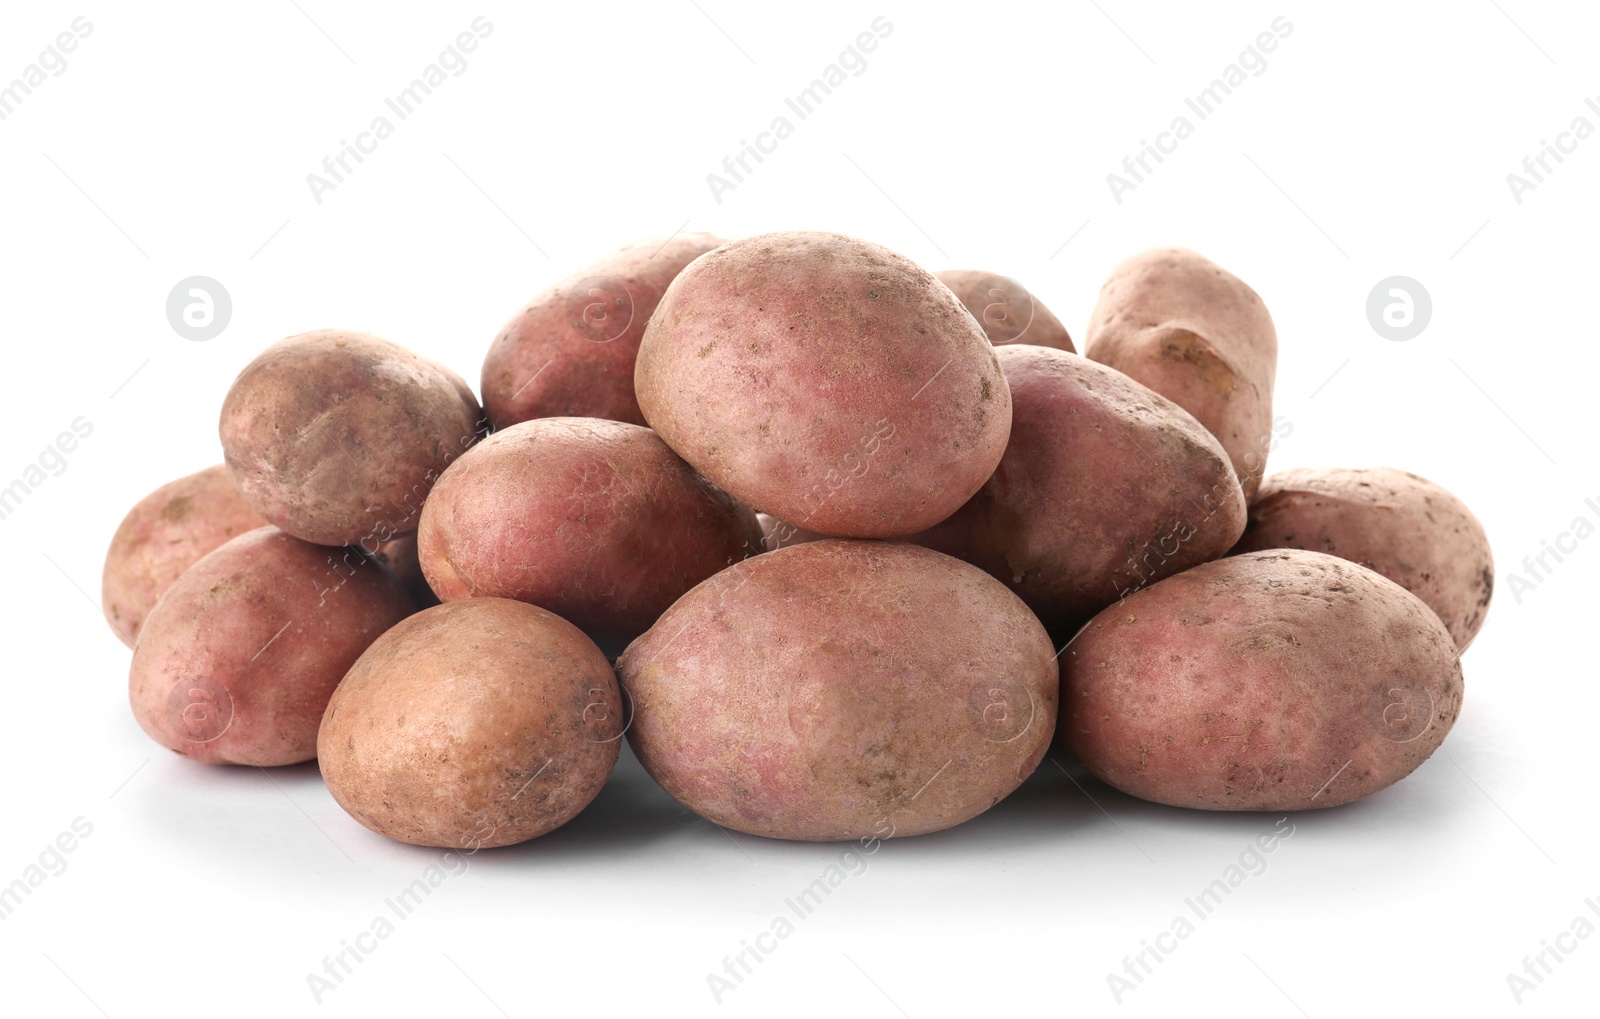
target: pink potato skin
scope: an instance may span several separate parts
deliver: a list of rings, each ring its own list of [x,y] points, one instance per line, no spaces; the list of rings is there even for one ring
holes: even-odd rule
[[[1014,400],[1011,440],[998,468],[980,491],[950,518],[909,540],[972,562],[1006,584],[1063,640],[1107,604],[1155,581],[1225,554],[1243,531],[1247,507],[1222,445],[1182,408],[1117,371],[1070,352],[1017,343],[996,350]]]
[[[646,325],[671,281],[695,258],[728,242],[723,238],[704,233],[687,233],[666,240],[651,239],[632,244],[588,266],[540,293],[499,332],[484,362],[481,383],[485,408],[495,429],[541,417],[597,417],[641,425],[646,423],[634,394],[634,365]]]
[[[377,639],[351,668],[328,704],[316,745],[319,766],[333,798],[362,825],[387,837],[412,844],[472,850],[520,843],[556,829],[581,811],[601,790],[619,755],[623,714],[615,677],[600,650],[571,624],[536,606],[504,599],[468,599],[449,602],[417,613]]]
[[[268,521],[303,540],[326,545],[359,545],[370,550],[395,537],[416,531],[420,508],[432,484],[447,465],[476,441],[482,428],[481,413],[465,382],[452,372],[388,341],[354,332],[323,330],[293,336],[271,346],[241,371],[224,401],[219,430],[229,471],[249,504]]]
[[[137,722],[158,744],[203,763],[275,766],[303,762],[314,758],[317,730],[330,695],[347,670],[374,639],[417,609],[408,594],[379,567],[354,557],[363,567],[345,571],[340,557],[347,551],[308,544],[270,526],[238,536],[201,559],[174,583],[147,618],[130,667],[130,699]]]
[[[1252,498],[1264,476],[1272,429],[1272,402],[1277,360],[1277,339],[1271,316],[1259,295],[1241,280],[1192,250],[1162,247],[1141,253],[1121,263],[1103,286],[1085,337],[1084,355],[1119,370],[1182,406],[1218,438],[1230,457],[1247,499]]]
[[[1372,569],[1418,596],[1441,617],[1460,650],[1466,650],[1482,626],[1493,594],[1494,570],[1492,552],[1483,526],[1464,503],[1445,489],[1417,475],[1388,468],[1345,469],[1339,468],[1283,470],[1268,477],[1251,503],[1247,528],[1235,551],[1239,553],[1278,548],[1308,549],[1334,555]]]
[[[817,533],[859,537],[888,537],[914,533],[949,515],[984,483],[1003,453],[1011,421],[1010,398],[990,342],[951,291],[912,261],[875,244],[831,233],[792,232],[763,235],[728,244],[696,260],[673,281],[645,332],[634,378],[640,407],[663,440],[717,485],[753,508]]]
[[[1459,715],[1464,687],[1454,642],[1435,614],[1413,594],[1366,568],[1314,551],[1278,550],[1231,557],[1200,566],[1147,588],[1097,615],[1063,657],[1061,736],[1067,747],[1097,778],[1135,797],[1176,806],[1215,810],[1289,811],[1337,806],[1377,792],[1413,772],[1440,744]]]
[[[418,546],[423,570],[432,589],[445,601],[469,597],[512,598],[541,606],[576,624],[610,655],[618,654],[680,596],[726,566],[761,550],[761,531],[753,513],[704,480],[648,428],[594,418],[542,418],[514,425],[486,439],[445,471],[424,508]]]
[[[1059,685],[1053,648],[1043,628],[1014,595],[974,567],[925,549],[897,543],[827,539],[773,551],[728,568],[681,598],[618,661],[619,676],[635,710],[628,736],[642,764],[666,790],[695,812],[725,827],[756,835],[807,841],[888,838],[936,831],[969,820],[1006,796],[1037,767],[1050,744]]]
[[[230,539],[268,523],[250,508],[231,480],[225,465],[218,464],[161,486],[134,505],[117,528],[107,553],[102,578],[102,608],[115,633],[131,648],[136,643],[144,620],[162,594],[195,562]]]
[[[1066,327],[1040,300],[1015,280],[980,270],[946,270],[935,274],[958,298],[979,323],[994,346],[1023,343],[1075,352],[1075,348]]]

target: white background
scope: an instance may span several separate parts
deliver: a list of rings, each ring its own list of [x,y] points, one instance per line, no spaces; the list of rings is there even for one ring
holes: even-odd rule
[[[1125,0],[1037,5],[694,4],[409,6],[269,0],[250,5],[7,4],[0,33],[0,82],[20,72],[81,14],[94,31],[0,126],[0,323],[6,385],[0,485],[10,483],[79,415],[95,431],[0,527],[6,568],[0,884],[9,883],[79,816],[94,830],[0,928],[0,1008],[10,1015],[575,1014],[1126,1015],[1578,1014],[1600,997],[1600,936],[1589,939],[1518,1007],[1505,979],[1600,900],[1594,777],[1596,540],[1514,596],[1509,576],[1581,516],[1600,524],[1594,436],[1596,238],[1600,137],[1588,139],[1518,204],[1505,178],[1579,116],[1600,92],[1593,6],[1509,0],[1442,5],[1136,5]],[[1049,763],[1007,802],[955,831],[887,843],[718,1006],[706,981],[842,851],[726,834],[674,804],[627,758],[591,810],[546,839],[474,857],[318,1006],[305,980],[440,854],[384,841],[341,814],[310,765],[274,771],[199,767],[153,745],[132,722],[124,693],[128,655],[96,611],[103,550],[125,509],[156,485],[219,460],[215,418],[231,377],[269,341],[318,326],[358,328],[413,346],[475,380],[490,339],[532,293],[616,246],[684,226],[736,236],[783,228],[835,229],[881,242],[932,267],[976,267],[1020,278],[1080,337],[1099,285],[1115,261],[1146,246],[1175,242],[1202,251],[1253,284],[1272,309],[1282,343],[1275,410],[1293,426],[1271,465],[1395,465],[1430,477],[1465,498],[1487,526],[1500,569],[1488,625],[1465,658],[1466,708],[1444,748],[1405,782],[1361,803],[1292,817],[1295,834],[1121,1005],[1106,981],[1277,818],[1182,811],[1138,802]],[[494,29],[454,76],[319,205],[305,180],[481,14]],[[1115,202],[1105,178],[1281,15],[1294,31],[1144,184]],[[705,179],[882,14],[893,34],[735,190],[714,201]],[[164,316],[168,290],[194,273],[221,280],[235,305],[230,325],[209,343],[181,339]],[[1435,308],[1428,329],[1409,343],[1381,339],[1365,318],[1368,290],[1396,273],[1423,282]]]

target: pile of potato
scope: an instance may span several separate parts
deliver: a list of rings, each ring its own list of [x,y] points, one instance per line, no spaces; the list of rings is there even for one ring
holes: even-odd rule
[[[1157,249],[1125,261],[1103,287],[1079,355],[1062,324],[1013,280],[973,270],[934,275],[885,247],[833,233],[782,232],[733,241],[700,234],[629,246],[540,294],[495,338],[482,371],[482,400],[452,371],[377,337],[328,329],[273,344],[241,372],[222,404],[222,464],[156,489],[121,522],[105,562],[104,610],[133,650],[129,692],[136,720],[157,743],[200,762],[276,767],[316,758],[333,797],[363,826],[403,842],[445,847],[511,845],[560,827],[598,795],[626,737],[650,775],[691,810],[731,830],[791,840],[871,839],[936,831],[973,818],[1016,789],[1055,744],[1104,782],[1145,800],[1203,809],[1284,811],[1344,804],[1403,779],[1441,743],[1462,706],[1460,654],[1482,625],[1494,582],[1484,529],[1454,496],[1418,476],[1387,469],[1292,470],[1266,477],[1278,340],[1265,305],[1245,283],[1192,251]]]

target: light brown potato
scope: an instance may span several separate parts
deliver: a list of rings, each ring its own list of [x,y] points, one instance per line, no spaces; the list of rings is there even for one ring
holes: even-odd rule
[[[1243,530],[1246,510],[1239,484],[1220,443],[1182,408],[1113,369],[1065,351],[1015,343],[996,350],[1013,398],[1011,441],[996,472],[965,506],[932,529],[908,538],[979,566],[1014,590],[1062,641],[1101,608],[1152,582],[1225,554]]]
[[[541,417],[597,417],[641,425],[646,424],[634,394],[634,366],[644,329],[671,280],[694,259],[728,241],[707,233],[685,233],[665,240],[651,239],[628,245],[541,292],[500,331],[492,345],[481,372],[484,406],[495,429]]]
[[[1307,549],[1334,555],[1372,569],[1417,595],[1440,616],[1461,651],[1469,645],[1482,626],[1493,593],[1494,571],[1492,552],[1484,528],[1466,505],[1445,489],[1417,475],[1388,468],[1345,469],[1340,468],[1282,470],[1268,477],[1250,506],[1247,530],[1234,551],[1240,553],[1279,548]]]
[[[409,595],[382,570],[352,550],[321,547],[303,542],[271,526],[236,537],[199,560],[168,589],[146,620],[132,659],[129,685],[131,705],[138,723],[158,744],[203,763],[273,766],[305,762],[315,756],[316,734],[328,699],[348,668],[379,634],[417,610]]]
[[[1216,810],[1292,811],[1341,805],[1383,789],[1411,773],[1439,746],[1460,713],[1463,685],[1455,644],[1437,616],[1416,596],[1366,568],[1317,552],[1278,549],[1221,559],[1168,578],[1097,615],[1063,655],[1061,736],[1069,749],[1098,779],[1134,796],[1170,805]]]
[[[477,445],[444,472],[424,508],[418,546],[422,567],[432,589],[444,600],[471,597],[512,598],[541,606],[576,624],[613,657],[644,631],[683,593],[729,564],[761,551],[761,532],[752,512],[709,484],[647,428],[594,418],[541,418],[511,426]]]
[[[416,530],[420,508],[438,474],[478,439],[482,415],[465,382],[446,369],[383,339],[352,332],[324,330],[293,336],[270,347],[239,374],[224,402],[219,429],[229,471],[249,504],[268,521],[304,540],[326,545],[360,545],[371,552],[384,542]]]
[[[539,607],[504,599],[471,599],[449,602],[414,615],[379,638],[351,668],[328,704],[317,744],[319,764],[331,795],[362,825],[389,838],[418,845],[472,849],[510,845],[545,834],[570,820],[595,798],[618,759],[621,737],[620,698],[610,665],[595,645],[572,625]]]
[[[1248,500],[1259,487],[1272,439],[1272,401],[1277,359],[1277,338],[1270,314],[1259,296],[1241,280],[1197,253],[1177,248],[1150,249],[1119,264],[1102,288],[1085,338],[1084,355],[1123,372],[1180,405],[1222,441]]]
[[[762,235],[726,245],[697,259],[674,279],[645,332],[634,378],[643,414],[664,441],[712,481],[752,508],[821,534],[883,538],[914,533],[949,515],[977,490],[999,462],[1011,424],[1010,400],[990,342],[949,289],[912,261],[878,245],[837,234],[800,231]]]
[[[1069,351],[1076,351],[1067,329],[1049,309],[1016,280],[981,270],[945,270],[934,275],[952,290],[978,322],[994,346],[1023,343]]]
[[[107,553],[102,576],[102,609],[114,631],[130,648],[136,643],[145,618],[166,589],[203,556],[238,535],[268,524],[246,504],[223,465],[219,464],[160,486],[133,506],[117,528]]]
[[[1053,647],[1040,624],[1014,595],[978,569],[925,549],[897,543],[824,540],[777,550],[736,564],[682,597],[619,661],[619,675],[635,709],[629,739],[642,764],[663,787],[692,810],[724,827],[762,836],[811,841],[888,838],[937,831],[973,818],[1011,792],[1041,761],[1052,737],[1058,682]]]

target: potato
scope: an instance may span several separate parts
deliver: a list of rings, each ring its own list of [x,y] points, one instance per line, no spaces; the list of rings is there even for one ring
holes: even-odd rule
[[[689,233],[634,243],[578,271],[571,277],[542,291],[502,329],[493,343],[484,363],[481,382],[485,409],[496,430],[534,418],[561,416],[606,418],[641,425],[646,424],[634,395],[634,364],[645,327],[669,284],[688,263],[727,240],[707,233]]]
[[[1014,279],[979,270],[945,270],[934,275],[952,290],[979,323],[992,343],[997,346],[1019,342],[1071,351],[1075,349],[1067,330],[1057,317],[1024,287]]]
[[[1242,281],[1202,256],[1177,247],[1150,250],[1122,262],[1102,288],[1085,338],[1084,355],[1119,370],[1185,408],[1221,441],[1249,500],[1259,487],[1272,437],[1272,400],[1277,358],[1277,338],[1271,317],[1260,297]]]
[[[1010,399],[990,343],[950,290],[910,260],[875,244],[831,233],[786,232],[736,241],[699,258],[674,279],[645,332],[634,377],[640,408],[661,438],[710,480],[753,508],[820,534],[883,538],[914,533],[949,515],[978,489],[1000,461],[1011,421]]]
[[[166,589],[203,556],[235,536],[268,524],[246,504],[223,465],[219,464],[163,485],[136,503],[116,529],[107,552],[102,579],[102,609],[115,632],[131,648],[136,642],[145,618]]]
[[[414,615],[380,637],[355,663],[329,702],[317,742],[319,766],[333,798],[362,825],[389,838],[417,845],[475,849],[515,844],[549,832],[574,817],[597,796],[618,759],[621,737],[620,697],[609,663],[592,642],[568,622],[538,607],[504,598],[454,600]]]
[[[361,545],[370,552],[383,542],[415,530],[421,505],[438,474],[477,439],[481,413],[465,382],[451,372],[388,341],[353,332],[322,330],[291,337],[271,346],[243,370],[226,396],[219,429],[228,468],[248,503],[265,519],[303,540],[326,545]]]
[[[1340,468],[1283,470],[1268,477],[1251,503],[1246,532],[1234,551],[1247,552],[1278,548],[1308,549],[1334,555],[1372,569],[1414,593],[1438,614],[1461,650],[1465,650],[1482,626],[1493,593],[1494,575],[1492,552],[1483,527],[1467,506],[1445,489],[1417,475],[1387,468],[1341,469]]]
[[[1375,793],[1411,773],[1442,741],[1460,712],[1463,688],[1455,644],[1439,619],[1418,597],[1364,567],[1314,551],[1279,550],[1235,556],[1203,565],[1157,583],[1097,615],[1063,655],[1061,732],[1066,745],[1095,777],[1133,796],[1171,805],[1216,810],[1288,811],[1335,806]]]
[[[688,808],[724,827],[762,836],[811,841],[884,838],[936,831],[975,817],[1011,792],[1041,761],[1052,737],[1058,682],[1053,646],[1042,627],[1015,596],[978,569],[925,549],[905,544],[828,539],[781,549],[739,563],[690,591],[621,656],[618,673],[635,710],[628,738],[647,771]]]
[[[761,532],[752,512],[709,484],[646,427],[592,418],[539,418],[499,431],[463,456],[443,474],[424,508],[418,546],[422,567],[432,589],[444,600],[472,597],[514,598],[544,607],[577,625],[613,657],[645,630],[682,594],[729,564],[761,550]]]
[[[431,607],[441,603],[428,584],[421,567],[417,543],[417,535],[412,533],[383,542],[374,550],[368,553],[369,557],[402,585],[421,608]]]
[[[342,676],[376,637],[417,609],[409,595],[383,571],[352,550],[326,548],[306,543],[274,527],[265,527],[240,535],[200,559],[169,588],[146,619],[130,668],[130,699],[137,722],[156,742],[180,754],[205,763],[275,766],[308,761],[315,755],[316,733],[329,698]]]
[[[1182,408],[1119,372],[1070,352],[1017,343],[996,350],[1013,398],[1011,441],[997,470],[974,497],[949,519],[910,539],[979,566],[1009,586],[1063,639],[1105,606],[1154,581],[1225,554],[1243,531],[1246,509],[1238,481],[1219,442]]]

